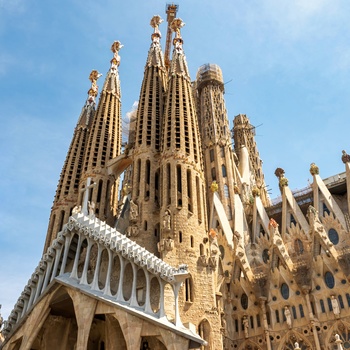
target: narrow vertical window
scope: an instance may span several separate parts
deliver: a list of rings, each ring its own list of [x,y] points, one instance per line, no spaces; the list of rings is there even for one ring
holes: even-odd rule
[[[229,198],[230,197],[229,193],[229,189],[227,185],[225,183],[224,188],[224,194],[226,198]]]
[[[227,177],[226,167],[223,163],[222,165],[222,175],[224,178]]]
[[[141,160],[139,159],[137,163],[137,173],[136,190],[136,196],[139,196],[139,191],[140,191],[139,187],[141,178]]]
[[[201,202],[200,198],[201,198],[200,194],[200,190],[199,179],[200,178],[196,177],[196,186],[197,202],[197,210],[198,220],[201,221],[202,221],[202,215],[201,206]]]
[[[275,310],[276,322],[279,323],[280,323],[279,310]]]
[[[148,160],[146,160],[145,178],[145,200],[148,200],[150,195],[150,175],[151,177],[150,161]]]
[[[97,199],[96,200],[98,204],[101,200],[101,196],[102,192],[103,181],[101,180],[99,180],[98,191],[97,195]]]
[[[189,170],[187,170],[187,187],[188,205],[188,211],[191,212],[193,211],[192,206],[192,186],[191,175],[191,171]]]
[[[216,170],[214,166],[211,170],[212,180],[215,181],[216,179]]]
[[[213,162],[214,160],[214,149],[211,149],[210,152],[210,162]]]
[[[324,302],[321,298],[320,302],[321,312],[324,313],[326,312]]]
[[[190,239],[190,245],[192,249],[194,246],[194,238],[191,234]]]
[[[171,168],[169,162],[167,165],[166,177],[167,185],[167,204],[170,205],[171,203]]]
[[[182,207],[182,172],[181,167],[179,164],[176,168],[177,180],[177,207]]]

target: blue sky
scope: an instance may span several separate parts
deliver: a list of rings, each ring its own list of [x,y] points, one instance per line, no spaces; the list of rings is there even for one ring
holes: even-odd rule
[[[102,1],[70,1],[0,0],[0,116],[1,120],[0,243],[0,301],[3,305],[2,314],[7,317],[41,257],[49,215],[59,176],[78,116],[85,101],[90,84],[88,77],[91,70],[96,69],[105,75],[98,80],[101,87],[112,56],[110,46],[115,39],[122,42],[120,73],[122,88],[123,115],[128,112],[138,97],[152,29],[148,24],[152,16],[159,13],[165,20],[165,2],[157,0]],[[350,150],[348,138],[350,105],[350,2],[346,0],[215,0],[189,1],[179,0],[179,15],[186,24],[182,31],[185,53],[193,80],[198,67],[205,63],[215,63],[221,66],[226,83],[226,104],[230,120],[239,113],[247,114],[253,125],[258,125],[256,139],[264,167],[265,176],[273,197],[279,195],[277,180],[273,174],[276,167],[284,167],[291,189],[304,188],[311,177],[308,170],[311,162],[315,162],[320,168],[321,177],[327,177],[345,170],[340,158],[342,149]],[[166,26],[164,22],[160,28],[163,35],[162,43],[164,48]]]

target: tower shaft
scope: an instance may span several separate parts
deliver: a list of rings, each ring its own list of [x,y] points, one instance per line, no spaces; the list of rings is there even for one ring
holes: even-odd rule
[[[95,212],[96,216],[110,225],[114,225],[114,220],[116,212],[118,199],[118,180],[108,175],[106,166],[108,161],[121,153],[121,141],[122,137],[121,130],[121,95],[118,68],[120,62],[120,58],[118,53],[122,45],[118,41],[113,43],[111,50],[115,53],[111,63],[111,67],[107,74],[101,94],[95,117],[92,123],[87,145],[87,149],[84,161],[84,174],[81,179],[80,186],[80,202],[82,199],[82,190],[85,185],[87,178],[91,177],[95,185],[90,191],[89,197],[90,203],[94,202]]]
[[[86,150],[87,141],[92,121],[95,115],[95,99],[98,93],[98,88],[96,82],[101,75],[94,69],[89,76],[92,85],[88,92],[88,97],[80,115],[77,125],[74,131],[73,137],[62,169],[50,215],[46,240],[44,247],[44,253],[57,235],[70,216],[73,208],[78,202],[79,193],[78,189],[83,171],[83,162]]]
[[[137,113],[135,133],[135,140],[133,152],[131,198],[133,202],[129,203],[138,211],[138,216],[131,215],[129,230],[128,234],[133,236],[135,241],[153,253],[158,255],[157,246],[160,234],[159,215],[160,191],[159,157],[160,155],[160,131],[166,85],[166,72],[163,55],[160,44],[160,34],[158,27],[161,21],[160,16],[154,16],[151,21],[154,31],[152,35],[152,43],[147,57]]]
[[[221,70],[217,65],[211,64],[207,64],[200,67],[197,73],[196,85],[198,93],[199,119],[201,133],[207,191],[214,180],[218,185],[218,193],[225,209],[227,217],[230,223],[233,228],[234,190],[235,176],[234,171],[229,123],[225,106],[224,93],[224,84]],[[212,196],[207,196],[209,211],[212,207]]]

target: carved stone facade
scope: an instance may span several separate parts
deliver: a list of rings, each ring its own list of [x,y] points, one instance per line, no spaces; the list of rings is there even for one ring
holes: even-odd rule
[[[346,171],[329,179],[320,178],[322,171],[313,162],[309,168],[314,181],[302,191],[292,192],[282,167],[275,170],[282,196],[272,204],[267,194],[261,160],[254,137],[254,128],[245,114],[236,116],[231,131],[225,106],[222,72],[216,64],[200,66],[195,83],[191,82],[181,36],[182,20],[178,18],[167,26],[175,32],[173,58],[166,68],[160,44],[160,16],[153,16],[151,44],[146,61],[138,108],[130,130],[130,141],[122,154],[120,140],[120,86],[118,74],[120,42],[112,44],[113,56],[96,112],[94,108],[98,71],[91,73],[92,86],[73,138],[61,176],[50,220],[44,255],[24,289],[7,321],[3,324],[0,338],[4,350],[21,349],[149,349],[254,350],[326,350],[350,348],[350,158],[344,150],[340,156]],[[123,171],[124,177],[119,200],[116,195],[116,186]]]

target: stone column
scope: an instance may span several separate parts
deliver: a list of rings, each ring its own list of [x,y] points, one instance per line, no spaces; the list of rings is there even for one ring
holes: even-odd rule
[[[265,297],[260,297],[259,299],[260,303],[260,307],[262,311],[263,315],[263,325],[266,339],[267,349],[268,350],[272,350],[270,338],[268,325],[266,313],[266,302],[267,298]]]
[[[315,323],[314,316],[312,310],[309,294],[311,288],[308,286],[303,286],[302,289],[303,293],[304,293],[307,305],[309,316],[310,322],[313,332],[314,339],[316,348],[316,350],[321,350],[320,344],[318,336],[317,329]]]
[[[72,290],[68,289],[68,292],[73,301],[74,307],[78,328],[77,345],[76,350],[86,350],[87,348],[88,342],[91,326],[95,313],[97,302],[97,300],[83,294],[79,291]]]

